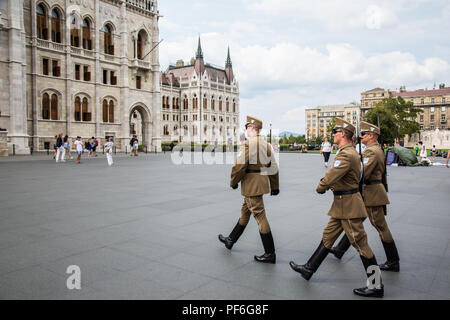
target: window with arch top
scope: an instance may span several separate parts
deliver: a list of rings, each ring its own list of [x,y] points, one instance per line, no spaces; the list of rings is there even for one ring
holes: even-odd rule
[[[54,8],[51,12],[51,38],[52,42],[60,43],[62,42],[61,33],[61,15],[58,9]]]
[[[36,8],[36,12],[37,20],[36,18],[37,28],[37,36],[39,39],[48,40],[47,16],[47,12],[45,8],[42,4],[39,4]]]
[[[84,18],[82,22],[82,33],[83,41],[82,39],[83,45],[83,49],[92,50],[91,28],[91,24],[88,18]]]
[[[109,23],[104,26],[104,53],[111,55],[114,55],[114,50],[113,39],[112,28]]]

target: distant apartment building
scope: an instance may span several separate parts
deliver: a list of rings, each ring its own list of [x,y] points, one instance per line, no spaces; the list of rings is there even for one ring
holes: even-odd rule
[[[361,117],[360,106],[354,103],[349,104],[330,105],[322,106],[318,106],[314,108],[305,109],[305,116],[306,126],[305,124],[306,139],[314,139],[317,137],[323,137],[329,134],[327,128],[330,122],[333,117],[339,117],[351,123],[356,127],[359,128],[360,120]]]
[[[413,102],[414,106],[422,108],[422,112],[418,115],[416,120],[419,124],[421,130],[433,130],[437,129],[444,130],[449,130],[450,126],[448,119],[450,115],[450,88],[445,88],[445,84],[441,84],[438,89],[430,89],[432,90],[423,89],[407,91],[405,87],[402,87],[398,90],[392,90],[380,88],[377,88],[367,91],[361,93],[361,105],[362,115],[375,106],[385,98],[396,98],[400,96],[407,101]]]

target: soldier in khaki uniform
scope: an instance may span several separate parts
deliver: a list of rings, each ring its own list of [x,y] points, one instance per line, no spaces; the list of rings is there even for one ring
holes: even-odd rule
[[[320,265],[328,254],[333,244],[343,230],[352,244],[358,252],[360,256],[368,277],[370,276],[368,269],[371,265],[380,276],[379,268],[373,252],[368,244],[366,233],[363,226],[363,222],[367,215],[363,200],[358,188],[361,174],[361,165],[360,158],[352,143],[352,138],[355,131],[355,127],[349,123],[339,118],[335,118],[336,124],[333,130],[334,141],[338,144],[339,149],[334,160],[333,166],[321,180],[316,190],[318,193],[323,194],[329,189],[333,190],[334,200],[328,214],[330,217],[328,224],[324,230],[322,240],[316,250],[306,264],[302,265],[298,265],[291,261],[290,265],[293,270],[300,273],[308,281]],[[367,287],[356,289],[353,292],[358,295],[372,297],[382,297],[384,294],[384,288],[379,277],[379,281],[374,285]]]
[[[380,134],[380,129],[372,124],[362,121],[361,124],[361,142],[365,144],[366,148],[363,154],[364,172],[364,188],[363,193],[364,197],[364,201],[370,222],[375,227],[379,234],[387,257],[387,262],[379,266],[381,270],[398,272],[400,269],[398,252],[390,230],[385,219],[385,206],[390,203],[387,194],[386,189],[382,182],[382,177],[385,170],[385,156],[377,141]],[[340,260],[350,245],[348,238],[344,235],[338,245],[332,248],[333,254]]]
[[[236,225],[228,237],[225,237],[221,234],[218,236],[219,240],[225,244],[226,248],[231,249],[242,234],[252,214],[257,222],[265,252],[263,255],[253,257],[256,261],[268,263],[275,263],[276,259],[274,243],[270,227],[266,217],[263,199],[263,195],[270,191],[271,195],[278,195],[279,191],[279,183],[278,166],[273,153],[273,150],[270,144],[260,137],[259,132],[262,128],[262,121],[253,117],[247,116],[246,133],[247,140],[241,148],[235,163],[232,169],[230,185],[235,190],[241,181],[241,193],[244,197],[244,200],[241,211],[241,216]]]

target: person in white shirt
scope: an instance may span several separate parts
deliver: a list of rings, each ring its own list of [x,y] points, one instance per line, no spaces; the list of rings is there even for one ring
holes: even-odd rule
[[[112,154],[113,146],[114,148],[113,138],[109,138],[109,140],[105,145],[105,150],[108,163],[108,164],[110,167],[113,163]]]
[[[419,161],[420,162],[422,162],[422,160],[427,158],[426,146],[424,145],[422,141],[419,141],[420,152]]]
[[[81,155],[83,151],[83,144],[80,136],[77,136],[76,141],[74,142],[77,153],[77,161],[76,161],[78,164],[81,163]]]
[[[323,154],[324,157],[325,167],[328,167],[328,163],[331,152],[332,151],[331,144],[332,143],[328,142],[328,138],[326,137],[325,136],[324,141],[321,145],[320,153]]]

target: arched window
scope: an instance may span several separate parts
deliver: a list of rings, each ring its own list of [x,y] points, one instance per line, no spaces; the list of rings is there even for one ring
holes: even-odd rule
[[[112,100],[110,100],[109,105],[109,121],[110,123],[114,123],[114,101]]]
[[[58,120],[58,99],[56,94],[53,94],[51,97],[51,120]]]
[[[162,96],[162,108],[165,109],[165,96]]]
[[[49,95],[46,93],[44,93],[42,100],[42,118],[45,119],[50,119],[50,102]]]
[[[36,8],[37,20],[36,18],[37,28],[37,37],[40,39],[48,40],[47,16],[47,14],[46,10],[42,4],[39,4]]]
[[[215,111],[215,103],[214,96],[212,96],[211,103],[211,110],[214,111]]]
[[[168,125],[164,125],[163,129],[164,131],[164,135],[169,135],[169,132]]]
[[[178,135],[178,126],[174,126],[174,135]]]
[[[222,111],[222,99],[223,98],[219,97],[219,111]]]
[[[73,14],[71,17],[71,28],[70,32],[71,46],[75,47],[79,47],[80,45],[79,31],[77,23],[77,19]]]
[[[176,102],[177,109],[180,109],[179,98],[178,99],[177,97]]]
[[[187,136],[189,132],[188,131],[188,127],[189,126],[185,125],[183,127],[183,135],[186,136]]]
[[[137,37],[135,46],[137,46],[136,48],[135,55],[135,59],[137,56],[137,59],[141,60],[143,59],[145,54],[146,54],[145,49],[146,43],[148,42],[148,38],[147,33],[143,30],[142,30],[138,33],[138,37]]]
[[[114,55],[114,51],[113,38],[112,29],[110,25],[108,24],[107,23],[104,27],[104,53],[111,55]]]
[[[174,96],[172,99],[172,107],[175,111],[176,107],[176,100]]]
[[[194,93],[194,98],[192,99],[193,109],[197,109],[198,107],[198,99]]]
[[[171,98],[167,97],[166,98],[166,105],[167,109],[170,109],[170,100],[169,99]]]
[[[233,100],[233,111],[235,114],[236,110],[236,104],[234,98]]]
[[[207,98],[205,93],[203,101],[203,109],[206,110],[207,110]]]
[[[205,125],[204,128],[204,134],[206,135],[208,128],[209,127]]]
[[[188,100],[186,95],[184,96],[183,105],[183,109],[188,109]]]
[[[103,99],[102,110],[102,114],[103,122],[108,122],[108,103],[106,99],[104,101]]]
[[[84,18],[82,24],[82,30],[83,44],[83,48],[88,50],[92,50],[91,30],[91,24],[89,20],[90,19]]]
[[[60,43],[62,42],[61,37],[61,15],[57,9],[53,9],[51,13],[51,39],[53,42]]]
[[[227,97],[226,102],[226,112],[229,112],[229,102]]]
[[[74,120],[77,121],[81,121],[81,101],[80,97],[76,97],[75,99],[75,103]]]
[[[82,101],[82,120],[85,121],[91,121],[91,114],[92,113],[88,112],[88,100],[85,96]]]

